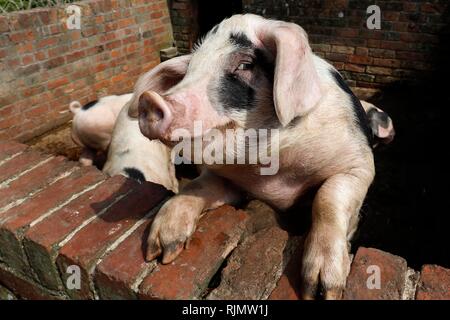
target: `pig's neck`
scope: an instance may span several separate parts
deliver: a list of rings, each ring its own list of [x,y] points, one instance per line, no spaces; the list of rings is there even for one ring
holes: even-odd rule
[[[317,184],[318,178],[314,175],[309,175],[306,168],[301,163],[302,159],[297,158],[295,162],[291,160],[293,155],[289,149],[285,149],[280,151],[279,160],[280,158],[279,169],[274,175],[262,175],[261,170],[263,167],[259,165],[220,165],[208,166],[208,169],[220,176],[230,181],[238,188],[246,192],[249,197],[261,200],[280,210],[285,210],[292,206],[297,200],[301,196],[312,186]]]

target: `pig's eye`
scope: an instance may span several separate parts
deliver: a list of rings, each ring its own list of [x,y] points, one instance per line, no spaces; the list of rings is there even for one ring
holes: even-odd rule
[[[237,70],[251,70],[253,68],[253,64],[251,63],[242,63],[238,66]]]

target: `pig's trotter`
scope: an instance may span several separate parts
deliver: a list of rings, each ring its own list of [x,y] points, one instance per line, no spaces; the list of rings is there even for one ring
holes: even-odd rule
[[[163,254],[162,263],[166,264],[171,262],[180,254],[184,247],[184,244],[193,233],[195,229],[198,218],[203,210],[202,202],[197,199],[184,195],[177,195],[163,205],[151,226],[148,240],[146,260],[150,261],[157,257],[162,253]]]
[[[196,228],[197,223],[203,211],[216,208],[224,204],[232,204],[239,200],[240,196],[238,192],[233,188],[229,188],[228,184],[221,178],[211,174],[206,170],[198,177],[185,186],[181,192],[163,205],[157,214],[154,221],[151,226],[148,241],[146,258],[149,262],[163,253],[162,263],[165,264],[172,262],[183,250]]]
[[[82,166],[89,166],[93,165],[95,157],[96,151],[87,147],[83,149],[81,154],[80,155],[79,161]]]
[[[354,169],[350,173],[338,174],[326,180],[319,190],[313,202],[311,229],[305,240],[301,272],[302,276],[301,294],[303,299],[314,299],[320,287],[325,299],[339,299],[345,286],[350,267],[350,260],[348,250],[348,240],[356,227],[358,214],[369,185],[373,178],[373,174],[369,170]]]

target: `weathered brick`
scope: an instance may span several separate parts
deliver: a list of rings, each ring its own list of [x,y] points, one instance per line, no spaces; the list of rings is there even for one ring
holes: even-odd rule
[[[103,299],[134,299],[138,297],[133,286],[140,277],[151,271],[155,264],[154,262],[146,262],[145,258],[144,245],[147,240],[149,227],[153,219],[148,219],[140,226],[116,248],[103,259],[101,263],[97,266],[95,274],[95,282],[99,295]]]
[[[93,297],[91,277],[96,264],[110,246],[139,220],[145,216],[153,208],[167,195],[167,191],[161,186],[150,183],[145,183],[140,185],[129,194],[110,207],[106,212],[79,231],[61,248],[57,260],[58,266],[63,278],[63,282],[65,282],[67,267],[71,265],[78,265],[81,269],[81,290],[67,290],[68,294],[73,298],[82,299],[88,299]]]
[[[407,266],[406,261],[402,258],[376,249],[360,247],[355,255],[347,281],[346,288],[342,299],[349,300],[398,300],[402,298],[406,280]],[[380,287],[376,289],[376,281],[372,282],[378,274],[380,277]]]
[[[27,259],[21,243],[23,234],[29,226],[33,222],[49,213],[54,208],[70,200],[73,195],[84,190],[89,186],[96,183],[104,179],[104,175],[97,170],[90,167],[84,167],[77,170],[67,177],[59,180],[36,194],[23,203],[8,210],[0,213],[0,259],[16,270],[20,270],[25,273],[29,271]]]
[[[38,300],[60,300],[65,299],[65,296],[57,292],[52,292],[42,287],[38,284],[29,279],[28,279],[21,275],[15,274],[13,270],[0,264],[0,283],[2,283],[15,293],[19,297],[23,299]]]
[[[94,218],[119,198],[123,196],[136,186],[135,182],[122,176],[116,176],[102,183],[94,189],[87,192],[67,204],[56,211],[48,218],[36,224],[27,231],[24,236],[23,244],[28,256],[31,265],[39,280],[44,286],[54,289],[61,289],[61,284],[59,275],[56,267],[55,262],[61,242],[69,236],[86,221]]]
[[[12,156],[22,152],[29,146],[12,141],[0,141],[0,163],[6,159],[7,159]]]
[[[16,300],[17,298],[10,290],[0,284],[0,301],[3,300]]]
[[[302,254],[302,244],[300,244],[292,255],[292,257],[289,261],[285,269],[276,286],[272,292],[269,297],[270,300],[300,300],[300,284],[301,279],[300,277]]]
[[[49,156],[45,155],[35,151],[27,150],[14,157],[3,163],[0,166],[0,182],[10,179],[24,171],[28,169],[49,158]]]
[[[254,300],[267,299],[274,288],[294,250],[299,241],[299,237],[290,238],[288,233],[279,227],[272,227],[270,228],[261,230],[255,234],[245,239],[233,252],[227,261],[227,265],[222,272],[220,285],[208,295],[207,299],[249,299]]]
[[[359,64],[370,65],[372,62],[373,58],[366,56],[361,56],[353,55],[347,60],[351,63],[355,64]]]
[[[436,265],[424,265],[422,268],[419,282],[416,293],[416,300],[450,300],[450,270]]]
[[[67,162],[63,156],[59,156],[51,159],[26,173],[22,173],[18,178],[11,181],[7,180],[0,185],[0,208],[3,208],[4,206],[11,205],[15,202],[43,188],[57,179],[62,175],[75,167],[75,163]]]
[[[198,227],[191,240],[188,249],[183,251],[177,259],[171,263],[166,265],[159,265],[145,278],[140,286],[140,298],[147,299],[188,299],[199,298],[206,288],[212,277],[217,271],[227,255],[235,248],[245,229],[244,224],[248,217],[246,213],[228,206],[223,206],[208,213],[200,220]],[[171,279],[171,283],[177,285],[167,285],[167,279]]]
[[[365,66],[353,64],[345,64],[344,66],[344,70],[353,72],[357,72],[361,73],[365,71]]]
[[[333,45],[331,49],[331,52],[339,53],[344,54],[350,54],[350,55],[354,53],[355,52],[355,48],[353,47],[343,46]]]
[[[380,75],[390,75],[392,74],[392,70],[391,68],[381,67],[371,66],[367,66],[366,69],[367,73],[371,74]]]

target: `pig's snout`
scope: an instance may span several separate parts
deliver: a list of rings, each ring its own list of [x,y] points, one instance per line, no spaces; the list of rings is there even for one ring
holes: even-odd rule
[[[139,115],[139,125],[142,133],[150,139],[159,139],[164,138],[170,125],[171,125],[173,119],[172,112],[169,105],[160,95],[153,91],[147,91],[142,94],[139,99],[138,109]]]

